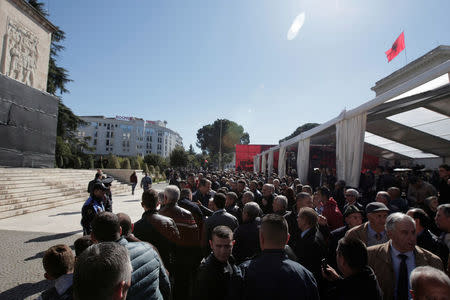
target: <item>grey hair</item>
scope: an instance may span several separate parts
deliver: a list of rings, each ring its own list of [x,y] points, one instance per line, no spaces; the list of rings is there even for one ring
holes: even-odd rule
[[[443,204],[439,205],[437,209],[438,211],[442,209],[443,214],[448,218],[449,216],[450,218],[450,205],[448,202],[447,204]]]
[[[274,201],[276,201],[282,205],[284,209],[287,209],[288,201],[286,196],[282,195],[277,195],[279,196],[275,197]]]
[[[111,299],[116,286],[123,281],[128,282],[131,280],[132,267],[127,249],[123,246],[115,242],[103,242],[91,246],[82,252],[77,258],[73,278],[73,285],[74,299]]]
[[[170,185],[166,187],[164,191],[164,195],[166,196],[168,201],[171,203],[175,203],[179,200],[180,196],[180,191],[178,187],[174,185]]]
[[[351,189],[347,189],[346,192],[347,193],[349,193],[353,195],[357,198],[359,197],[359,192],[355,189],[349,188]]]
[[[383,197],[388,203],[390,202],[391,198],[388,192],[384,191],[381,191],[377,193],[377,197],[379,195]]]
[[[246,191],[243,195],[243,196],[248,195],[250,196],[253,201],[254,197],[254,193],[250,191]]]
[[[244,205],[243,212],[247,214],[250,219],[253,220],[260,214],[260,209],[259,205],[255,202],[249,202]]]
[[[430,266],[422,266],[414,269],[411,273],[410,278],[410,282],[412,290],[417,293],[417,291],[419,288],[424,286],[424,284],[429,283],[429,280],[445,285],[450,288],[450,278],[442,271],[438,269],[434,268]],[[423,282],[420,284],[421,279],[428,282]]]
[[[273,184],[272,184],[267,183],[263,185],[266,186],[270,188],[271,188],[272,192],[276,189],[275,188]]]
[[[159,192],[158,193],[158,199],[159,203],[163,203],[164,201],[164,194],[166,194],[162,191],[161,191]]]
[[[397,223],[404,221],[408,221],[415,226],[415,222],[413,218],[403,213],[397,212],[398,213],[393,213],[388,216],[386,220],[385,228],[387,232],[392,231],[394,231]]]

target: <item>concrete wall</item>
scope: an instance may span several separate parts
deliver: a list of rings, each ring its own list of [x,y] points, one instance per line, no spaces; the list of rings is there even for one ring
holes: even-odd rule
[[[130,185],[130,177],[134,170],[130,169],[102,169],[103,173],[108,174],[106,175],[112,176],[116,179],[124,183],[129,183]],[[142,170],[136,170],[136,172],[138,179],[138,184],[140,184],[140,182],[143,177],[143,175]]]

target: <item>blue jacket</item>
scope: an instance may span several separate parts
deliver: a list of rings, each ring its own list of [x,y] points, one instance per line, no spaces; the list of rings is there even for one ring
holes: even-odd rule
[[[143,242],[134,242],[130,243],[123,237],[117,242],[127,248],[132,266],[132,271],[131,286],[128,292],[127,299],[169,299],[171,290],[169,278],[159,255],[150,244]]]
[[[253,299],[257,300],[272,299],[281,299],[285,300],[294,299],[303,299],[314,300],[319,299],[317,284],[315,279],[311,272],[298,263],[289,259],[288,258],[285,251],[281,249],[262,250],[261,255],[240,265],[242,271],[244,276],[242,299]]]

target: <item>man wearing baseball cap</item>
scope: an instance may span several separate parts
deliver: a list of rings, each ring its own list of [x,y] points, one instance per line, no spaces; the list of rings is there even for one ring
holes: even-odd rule
[[[82,214],[81,224],[83,228],[83,235],[89,235],[92,230],[91,223],[95,216],[101,212],[106,211],[103,203],[104,199],[105,191],[106,193],[107,188],[102,182],[98,182],[93,185],[92,193],[91,196],[87,199],[82,208],[81,214]]]
[[[366,207],[366,213],[368,221],[361,225],[355,227],[349,230],[346,234],[346,236],[360,239],[367,247],[384,243],[389,240],[385,231],[385,225],[386,219],[389,213],[389,208],[385,204],[378,202],[370,202]]]

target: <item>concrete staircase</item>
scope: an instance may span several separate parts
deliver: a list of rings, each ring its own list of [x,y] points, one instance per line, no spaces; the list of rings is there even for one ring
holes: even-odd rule
[[[78,202],[82,203],[88,198],[87,187],[88,183],[95,177],[96,170],[61,169],[4,168],[0,167],[0,219],[6,218],[14,216]],[[131,193],[131,186],[118,182],[116,179],[112,184],[112,193],[114,199],[114,195],[125,193]]]

